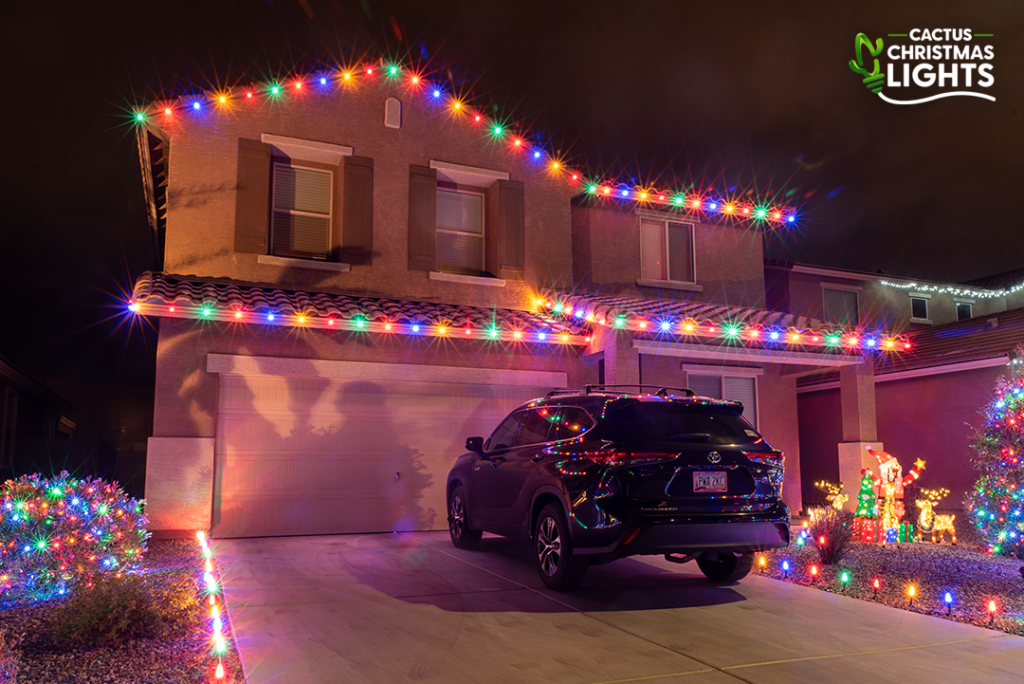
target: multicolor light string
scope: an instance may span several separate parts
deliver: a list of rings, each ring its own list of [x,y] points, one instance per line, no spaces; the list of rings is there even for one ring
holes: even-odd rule
[[[585,346],[590,343],[592,337],[558,330],[534,331],[505,327],[495,324],[486,327],[456,326],[443,324],[389,321],[357,317],[348,319],[312,314],[289,314],[272,311],[252,311],[240,308],[227,308],[210,305],[170,305],[130,301],[126,307],[133,314],[245,325],[271,326],[411,336],[531,344]]]
[[[213,669],[213,681],[224,681],[227,673],[223,660],[224,656],[227,652],[227,641],[224,628],[227,612],[221,584],[217,580],[216,568],[210,546],[204,532],[197,530],[196,535],[202,551],[201,558],[202,584],[204,592],[204,599],[202,604],[209,612],[210,653],[216,664]]]
[[[563,157],[531,141],[532,136],[519,132],[516,127],[472,105],[467,97],[450,91],[439,78],[428,75],[425,71],[398,63],[379,61],[351,68],[332,68],[242,88],[227,88],[147,105],[132,109],[132,120],[136,125],[171,126],[180,121],[207,116],[209,112],[228,112],[237,107],[315,96],[328,96],[369,82],[388,87],[401,87],[407,94],[418,96],[423,104],[460,119],[523,160],[563,178],[582,194],[596,198],[629,202],[642,206],[666,207],[697,219],[744,221],[756,225],[785,226],[799,223],[794,208],[764,200],[751,201],[743,196],[730,196],[710,190],[686,190],[659,188],[594,177],[582,170],[570,168]]]
[[[810,584],[821,586],[823,568],[815,563],[807,563],[805,570],[805,574],[801,574],[795,562],[784,558],[778,562],[777,568],[783,573],[783,579],[788,580],[792,574],[795,581],[804,576]],[[840,591],[844,591],[849,588],[855,588],[854,575],[850,570],[838,570],[835,575],[835,580]],[[946,606],[947,616],[952,616],[952,609],[955,599],[952,591],[946,590],[941,590],[936,593],[942,605]],[[921,590],[916,584],[911,583],[906,585],[904,591],[908,599],[908,607],[913,608],[915,599],[920,603]],[[997,600],[988,597],[983,604],[985,613],[989,614],[989,625],[993,624],[995,616],[999,609]],[[873,597],[877,598],[879,592],[882,587],[882,582],[880,578],[874,576],[866,586],[872,590]],[[769,563],[765,556],[761,555],[757,558],[756,564],[763,575],[768,569]]]
[[[814,348],[829,351],[908,351],[913,346],[908,339],[895,335],[842,329],[816,330],[749,325],[698,319],[693,317],[650,318],[630,313],[611,315],[599,313],[597,305],[575,304],[557,298],[535,299],[535,307],[566,319],[575,319],[614,329],[684,339],[713,340],[728,344],[743,344],[760,347]]]

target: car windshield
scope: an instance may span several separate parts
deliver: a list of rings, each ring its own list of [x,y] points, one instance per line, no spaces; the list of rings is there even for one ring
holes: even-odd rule
[[[763,440],[751,424],[735,411],[723,406],[700,405],[673,403],[638,402],[626,406],[615,413],[614,421],[622,437],[628,439],[639,439],[662,442],[727,445],[752,444]]]

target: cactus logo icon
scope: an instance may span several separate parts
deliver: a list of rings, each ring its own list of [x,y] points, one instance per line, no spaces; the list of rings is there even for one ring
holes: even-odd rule
[[[889,104],[902,105],[922,104],[949,97],[967,96],[995,102],[995,96],[979,91],[992,88],[995,82],[993,64],[995,48],[987,39],[994,38],[993,34],[976,33],[970,29],[921,29],[915,28],[904,34],[887,34],[888,38],[901,39],[886,47],[881,37],[873,40],[863,33],[857,33],[854,42],[854,57],[848,64],[851,70],[863,77],[863,83],[868,90]],[[910,98],[889,96],[905,94]],[[890,91],[888,96],[883,89]]]

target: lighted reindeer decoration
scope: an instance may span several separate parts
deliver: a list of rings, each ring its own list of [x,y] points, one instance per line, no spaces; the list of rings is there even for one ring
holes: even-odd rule
[[[956,515],[936,515],[933,510],[935,505],[949,494],[949,489],[942,488],[938,490],[921,490],[921,494],[926,498],[916,500],[916,504],[921,510],[918,520],[918,528],[923,535],[931,532],[932,542],[937,544],[942,542],[943,533],[948,531],[951,537],[951,544],[956,545],[956,535],[953,522]]]
[[[826,500],[830,502],[832,507],[838,511],[842,511],[844,504],[848,501],[849,497],[842,493],[843,483],[835,484],[825,480],[814,483],[817,488],[827,493]]]

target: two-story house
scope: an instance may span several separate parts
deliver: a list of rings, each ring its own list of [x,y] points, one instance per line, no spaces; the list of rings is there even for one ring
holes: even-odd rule
[[[901,354],[904,340],[765,308],[762,230],[795,219],[783,208],[724,197],[644,189],[591,178],[510,125],[399,65],[373,64],[351,71],[337,71],[154,104],[135,114],[152,229],[163,258],[162,270],[139,277],[130,304],[133,313],[158,325],[154,434],[149,443],[146,494],[152,530],[166,534],[208,528],[221,537],[445,528],[445,475],[469,435],[488,435],[510,409],[549,390],[598,382],[689,386],[702,395],[743,400],[747,418],[788,457],[784,496],[792,509],[801,509],[797,377],[838,368],[856,421],[870,357]]]
[[[797,381],[800,450],[805,502],[821,501],[824,495],[813,487],[816,480],[843,481],[849,494],[863,467],[877,467],[874,459],[860,451],[858,459],[844,444],[866,440],[898,457],[906,471],[919,457],[928,465],[920,483],[924,488],[948,488],[951,494],[940,504],[944,510],[961,510],[964,494],[972,488],[977,477],[971,466],[969,445],[974,428],[981,424],[980,411],[989,402],[996,378],[1007,373],[1007,365],[1024,361],[1015,357],[1015,346],[1024,341],[1024,270],[958,284],[916,280],[900,277],[768,260],[765,266],[767,305],[773,310],[822,318],[826,321],[864,326],[881,324],[896,330],[912,330],[913,353],[874,358],[870,384],[861,389],[861,404],[869,407],[867,425],[851,423],[842,395],[840,375],[834,372],[803,373]]]

